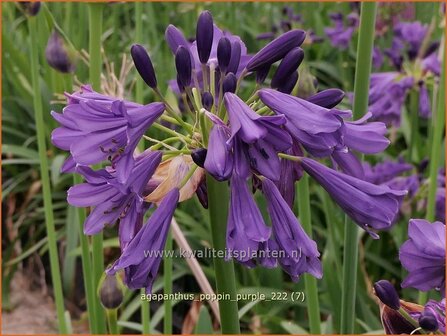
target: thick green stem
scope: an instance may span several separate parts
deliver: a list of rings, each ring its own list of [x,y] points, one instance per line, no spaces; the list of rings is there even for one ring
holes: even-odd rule
[[[433,117],[434,120],[432,132],[432,139],[430,154],[431,154],[429,162],[429,185],[427,205],[426,219],[431,222],[435,221],[436,211],[436,205],[437,179],[441,156],[442,140],[444,134],[445,122],[445,82],[446,78],[445,67],[445,55],[443,51],[442,70],[438,92],[436,111],[434,110],[435,114]],[[428,298],[428,292],[419,292],[419,304],[425,304]]]
[[[107,314],[107,319],[109,331],[109,334],[116,335],[120,334],[119,333],[118,329],[117,316],[117,309],[107,309],[106,316]]]
[[[207,174],[207,185],[209,209],[213,248],[217,251],[218,256],[214,258],[214,264],[216,280],[217,294],[229,295],[230,299],[223,299],[219,301],[219,305],[221,321],[221,334],[239,334],[240,330],[238,314],[238,306],[236,300],[236,284],[234,266],[232,261],[226,261],[223,255],[226,245],[226,231],[228,212],[229,197],[228,186],[226,182],[218,182],[211,176]]]
[[[92,270],[92,266],[90,254],[89,249],[89,244],[87,236],[83,233],[84,227],[84,222],[86,218],[86,213],[84,208],[77,208],[79,224],[79,236],[81,247],[81,255],[83,276],[86,299],[89,322],[90,331],[93,335],[97,333],[97,324],[95,316],[96,315],[95,306],[96,296],[93,284]],[[73,179],[75,184],[79,184],[83,182],[82,177],[76,174]]]
[[[316,278],[308,274],[304,275],[307,309],[309,318],[310,332],[312,334],[321,334],[321,326],[317,282]],[[299,218],[304,229],[310,238],[312,238],[311,213],[309,187],[309,180],[308,175],[304,174],[297,186]]]
[[[90,62],[89,75],[91,84],[94,90],[101,91],[101,75],[102,67],[101,44],[103,13],[103,4],[97,3],[89,3],[89,48]],[[104,270],[103,241],[103,235],[102,232],[92,237],[92,259],[93,277],[94,289],[96,290]],[[97,333],[106,333],[105,318],[104,310],[98,301],[99,300],[95,300],[95,316],[97,324]]]
[[[49,167],[47,155],[46,135],[43,111],[42,99],[39,81],[39,66],[37,45],[38,35],[36,17],[28,17],[30,56],[30,60],[33,92],[33,105],[35,116],[36,127],[42,189],[44,204],[45,221],[47,234],[51,273],[55,302],[60,334],[67,334],[67,326],[64,314],[64,301],[62,288],[61,275],[59,263],[54,218],[51,188],[49,174]]]
[[[360,119],[367,111],[372,55],[372,51],[374,42],[375,22],[377,3],[373,2],[363,2],[361,6],[361,12],[358,44],[357,48],[356,69],[354,87],[354,98],[353,109],[354,119]],[[351,334],[354,332],[355,310],[356,288],[358,260],[358,227],[346,216],[344,244],[343,276],[342,291],[341,314],[340,334]]]
[[[166,254],[164,258],[164,294],[168,294],[168,295],[172,293],[172,268],[173,266],[172,261],[172,257],[167,254],[171,251],[173,247],[172,234],[170,229],[167,238],[165,248]],[[172,334],[172,304],[171,300],[164,300],[164,328],[163,330],[165,335]]]
[[[150,305],[148,300],[141,300],[141,309],[142,329],[142,334],[146,335],[150,334]],[[145,288],[141,289],[141,294],[145,294]]]

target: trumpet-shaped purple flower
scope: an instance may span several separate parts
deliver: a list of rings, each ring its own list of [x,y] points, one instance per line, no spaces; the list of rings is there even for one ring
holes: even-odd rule
[[[373,166],[365,162],[363,165],[365,173],[365,180],[371,183],[376,184],[382,184],[388,182],[398,176],[413,169],[412,165],[403,161],[401,158],[400,160],[396,162],[388,160],[377,164]]]
[[[70,204],[77,207],[94,207],[84,224],[84,233],[90,235],[98,233],[107,225],[112,225],[120,218],[120,238],[123,245],[125,246],[135,233],[135,226],[138,226],[138,219],[141,221],[146,209],[143,203],[143,191],[149,180],[155,171],[161,160],[161,152],[152,152],[148,150],[135,159],[135,164],[126,183],[120,183],[117,178],[118,172],[104,169],[96,171],[84,166],[78,167],[78,172],[84,176],[86,183],[79,184],[72,187],[68,190],[68,195],[67,199]]]
[[[330,155],[335,147],[342,143],[340,130],[342,123],[338,115],[331,110],[321,107],[303,99],[282,93],[269,89],[263,89],[259,91],[260,100],[278,114],[284,115],[287,120],[286,128],[292,136],[308,151],[313,155],[319,157]]]
[[[52,112],[52,116],[60,123],[61,127],[55,129],[52,133],[52,141],[55,146],[65,150],[69,150],[76,164],[85,165],[95,164],[108,159],[117,170],[119,182],[123,183],[127,178],[134,164],[133,153],[141,137],[154,121],[160,117],[164,110],[164,103],[155,103],[144,105],[123,101],[96,93],[88,87],[83,87],[81,91],[69,96],[69,104],[64,109],[62,114]]]
[[[162,252],[165,245],[167,236],[172,218],[179,198],[179,190],[175,188],[167,194],[144,226],[140,230],[123,251],[119,259],[107,270],[107,274],[112,275],[121,269],[125,269],[125,284],[132,289],[146,288],[147,293],[151,293],[153,283],[157,274],[162,258]]]
[[[430,99],[426,85],[422,82],[419,86],[419,115],[423,118],[429,118],[431,115],[431,106]]]
[[[245,263],[253,259],[259,248],[260,243],[268,240],[272,231],[265,224],[260,211],[250,193],[245,179],[233,174],[230,184],[231,193],[227,229],[227,249],[232,252],[233,256],[239,261]]]
[[[329,27],[324,29],[325,33],[328,37],[333,47],[343,49],[341,50],[347,49],[351,41],[354,32],[358,24],[358,17],[356,13],[352,13],[347,16],[347,24],[344,23],[343,16],[341,13],[335,13],[329,16],[333,23],[334,27]]]
[[[235,152],[235,155],[248,155],[249,160],[251,167],[263,175],[274,180],[279,180],[278,172],[280,168],[280,161],[277,155],[277,152],[286,150],[292,146],[292,140],[289,134],[281,127],[286,121],[283,116],[261,116],[257,114],[238,97],[231,93],[225,93],[224,100],[228,113],[230,122],[231,136],[228,143],[233,143],[238,141],[242,141],[242,152]]]
[[[295,197],[295,182],[299,180],[302,176],[302,168],[297,162],[290,160],[285,159],[281,159],[281,166],[279,175],[282,177],[276,182],[276,184],[280,192],[280,193],[291,209],[293,208]],[[284,152],[286,154],[296,156],[304,156],[298,143],[294,143],[292,147]]]
[[[278,246],[278,251],[285,251],[285,256],[278,261],[281,265],[294,281],[298,280],[301,274],[305,273],[309,273],[318,278],[322,278],[322,269],[316,244],[306,233],[287,203],[285,202],[275,184],[268,179],[264,179],[262,183],[262,190],[267,200],[268,210],[272,223],[273,235]]]
[[[440,222],[431,223],[422,219],[410,219],[408,231],[409,239],[401,247],[399,253],[400,260],[403,266],[409,273],[402,283],[402,287],[412,287],[424,291],[435,289],[445,292],[446,249],[445,234],[445,225]]]
[[[393,190],[384,185],[378,186],[372,184],[331,169],[313,160],[304,157],[301,161],[302,168],[317,181],[330,195],[334,200],[360,227],[364,229],[374,238],[379,237],[370,229],[380,230],[389,229],[397,217],[401,201],[407,192],[402,190]]]
[[[425,305],[424,309],[423,314],[433,316],[436,320],[437,326],[436,330],[431,330],[434,331],[439,330],[441,333],[445,334],[446,330],[446,301],[444,297],[442,300],[438,302],[434,300],[429,300],[427,304]]]

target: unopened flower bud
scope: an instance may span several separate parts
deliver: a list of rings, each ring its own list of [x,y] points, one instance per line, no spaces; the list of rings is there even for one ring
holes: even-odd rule
[[[283,93],[290,94],[293,90],[297,82],[298,78],[298,73],[299,72],[295,71],[279,85],[277,89],[278,91]]]
[[[186,39],[181,31],[176,27],[171,24],[167,27],[167,28],[165,32],[165,38],[173,54],[175,54],[178,48],[178,47],[183,46],[188,47],[189,43]]]
[[[178,82],[184,87],[190,86],[191,82],[191,75],[192,71],[191,62],[191,56],[189,51],[185,46],[180,46],[177,50],[175,56],[175,62],[178,76],[177,77]]]
[[[99,290],[98,292],[101,304],[106,309],[117,309],[122,304],[124,295],[124,290],[123,292],[124,287],[121,279],[118,274],[111,275],[105,274],[101,280],[99,286]]]
[[[433,316],[433,314],[424,311],[419,318],[419,326],[424,330],[433,332],[437,330],[439,326],[435,316]]]
[[[334,89],[330,89],[324,90],[313,95],[306,99],[308,100],[308,101],[325,108],[331,109],[332,108],[339,104],[343,99],[345,95],[343,91],[342,90],[333,88]]]
[[[271,88],[277,88],[289,78],[292,74],[292,73],[296,71],[304,58],[304,52],[301,48],[297,47],[292,49],[283,59],[280,64],[275,74],[272,79],[271,84]]]
[[[231,43],[228,38],[224,37],[219,40],[219,42],[217,48],[217,57],[218,63],[220,70],[224,73],[226,73],[231,57]]]
[[[303,42],[305,38],[306,34],[303,30],[292,30],[283,34],[271,42],[269,43],[256,54],[251,58],[246,67],[247,71],[252,71],[257,70],[263,66],[270,65],[281,59],[291,50],[296,47],[299,47]]]
[[[154,68],[150,58],[147,52],[144,47],[138,44],[134,44],[131,48],[131,55],[135,66],[138,72],[147,85],[152,88],[157,88],[157,81]]]
[[[223,93],[229,92],[234,93],[236,90],[237,84],[237,80],[236,76],[232,73],[228,73],[225,77],[222,85],[223,91]]]
[[[76,57],[75,53],[65,42],[63,38],[57,31],[53,31],[48,40],[45,52],[46,59],[49,65],[56,70],[63,73],[71,73],[75,71],[76,67]]]
[[[39,2],[35,2],[25,1],[23,2],[19,2],[20,5],[25,14],[29,16],[36,16],[39,12],[40,11],[41,3]]]
[[[389,281],[385,280],[380,280],[374,284],[374,288],[375,294],[380,300],[382,303],[391,308],[397,311],[400,307],[400,300],[398,295],[394,287]]]
[[[194,163],[198,166],[202,168],[204,167],[204,163],[206,158],[207,153],[207,149],[203,148],[200,148],[195,150],[191,153],[191,157]]]
[[[202,104],[205,109],[209,111],[213,105],[214,101],[212,94],[209,92],[203,92],[201,98]]]
[[[212,46],[214,29],[212,14],[208,11],[203,11],[200,15],[197,22],[196,33],[196,38],[197,48],[199,59],[202,64],[206,64],[209,58]]]
[[[231,48],[231,54],[230,61],[227,68],[227,72],[231,72],[235,74],[236,74],[239,67],[241,55],[241,47],[240,42],[236,41],[232,43]]]

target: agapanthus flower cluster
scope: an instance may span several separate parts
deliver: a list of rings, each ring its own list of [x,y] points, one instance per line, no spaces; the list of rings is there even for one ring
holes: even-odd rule
[[[423,291],[436,290],[440,291],[443,297],[440,301],[430,300],[424,306],[400,300],[397,292],[393,285],[386,280],[380,280],[374,284],[375,295],[380,299],[380,310],[382,323],[387,334],[412,334],[419,330],[430,333],[440,332],[444,334],[446,329],[445,284],[446,260],[445,224],[441,222],[431,222],[421,219],[410,219],[408,232],[409,238],[400,248],[399,257],[402,265],[409,273],[402,283],[402,288],[411,287]]]
[[[441,66],[437,51],[439,43],[435,42],[427,43],[426,39],[430,38],[428,26],[422,24],[417,21],[412,22],[398,22],[394,27],[391,46],[383,52],[395,70],[391,71],[373,73],[371,77],[369,103],[369,109],[372,113],[375,120],[380,120],[389,125],[398,126],[400,125],[402,107],[406,100],[407,94],[412,90],[417,90],[419,97],[418,107],[420,117],[427,118],[431,116],[431,109],[429,88],[439,75]],[[383,63],[383,57],[379,49],[375,48],[376,61],[378,65]]]
[[[144,81],[162,101],[143,105],[102,95],[85,86],[79,91],[68,96],[68,104],[62,114],[52,113],[61,126],[53,131],[53,144],[71,153],[64,166],[64,171],[75,171],[84,177],[85,183],[72,187],[68,193],[68,200],[73,206],[94,207],[85,223],[85,234],[96,234],[108,225],[118,223],[122,255],[107,271],[110,275],[124,268],[126,284],[131,288],[145,288],[150,291],[161,261],[161,253],[147,254],[143,251],[161,251],[164,247],[168,231],[177,203],[198,194],[203,204],[207,205],[204,173],[230,186],[230,194],[229,209],[226,242],[231,257],[249,267],[260,265],[271,267],[280,266],[296,281],[305,272],[320,279],[322,272],[317,245],[303,229],[292,209],[295,192],[294,183],[305,173],[309,174],[359,226],[376,238],[376,231],[389,229],[397,218],[400,204],[406,192],[364,181],[363,168],[357,154],[373,154],[383,151],[390,143],[384,136],[386,129],[382,122],[369,122],[369,113],[359,120],[351,121],[351,112],[335,108],[345,95],[339,90],[331,89],[316,93],[305,99],[290,95],[297,83],[299,66],[304,58],[304,51],[300,48],[306,36],[305,31],[293,29],[276,38],[251,57],[240,37],[223,31],[215,25],[210,12],[204,11],[198,18],[195,42],[186,40],[181,30],[171,25],[166,30],[166,40],[173,54],[177,78],[169,85],[184,101],[188,114],[182,114],[161,96],[152,61],[143,46],[132,45],[131,54],[136,68]],[[156,143],[141,153],[135,149],[151,124],[169,133],[169,138],[157,140],[146,138]],[[256,90],[243,99],[241,93],[244,82],[253,73],[257,83]],[[269,221],[264,218],[255,200],[257,190],[266,199]],[[274,63],[279,63],[272,77],[269,88],[260,88]],[[330,158],[339,169],[335,170],[316,160]],[[159,125],[161,118],[176,126],[175,131]],[[142,221],[147,211],[156,207],[146,224]],[[93,165],[106,164],[105,168],[98,169]]]

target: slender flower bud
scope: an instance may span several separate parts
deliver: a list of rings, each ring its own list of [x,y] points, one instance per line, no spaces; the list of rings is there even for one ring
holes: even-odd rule
[[[345,95],[343,91],[339,89],[330,89],[324,90],[315,94],[308,98],[307,97],[307,101],[325,108],[331,109],[332,108],[339,104],[343,99]]]
[[[227,68],[227,72],[231,72],[235,74],[236,74],[239,67],[241,56],[241,44],[237,41],[236,41],[232,43],[231,48],[231,55],[229,63]]]
[[[111,275],[105,274],[100,283],[98,294],[99,294],[100,301],[102,305],[105,309],[115,309],[119,308],[123,301],[124,295],[123,291],[124,287],[121,279],[118,274]]]
[[[207,153],[207,149],[203,148],[200,148],[195,150],[191,153],[191,157],[194,163],[198,166],[202,168],[204,167],[204,163],[206,158]]]
[[[295,71],[289,77],[285,78],[283,82],[278,86],[278,91],[286,94],[290,94],[295,86],[297,82],[298,78],[298,73],[299,72]]]
[[[270,65],[269,65],[262,67],[258,69],[257,68],[256,75],[256,83],[259,84],[263,84],[264,82],[267,77],[270,70]]]
[[[237,81],[237,80],[236,76],[232,73],[228,73],[225,77],[223,83],[223,93],[229,92],[233,93],[236,91]]]
[[[19,2],[20,5],[26,15],[31,16],[35,16],[39,13],[41,5],[41,3],[39,2],[23,1],[25,2]]]
[[[178,28],[171,24],[167,27],[167,28],[165,32],[165,38],[171,50],[174,55],[178,48],[178,47],[183,46],[188,47],[189,43],[186,39],[183,34]]]
[[[178,82],[184,87],[190,86],[191,81],[191,74],[192,70],[191,65],[191,56],[189,51],[185,46],[181,46],[176,50],[175,61],[178,76],[177,77]]]
[[[422,329],[433,332],[437,330],[438,330],[438,323],[435,317],[431,313],[423,312],[419,318],[419,324]]]
[[[374,288],[375,294],[380,300],[383,303],[387,306],[397,311],[400,307],[400,302],[399,297],[394,287],[389,281],[385,280],[380,280],[374,284]]]
[[[206,64],[209,58],[212,46],[213,40],[213,36],[214,30],[212,14],[208,11],[203,11],[200,15],[197,22],[196,35],[197,50],[201,64]]]
[[[284,57],[271,81],[271,87],[276,88],[280,87],[283,83],[289,79],[298,68],[302,61],[304,57],[304,51],[298,47],[293,49]]]
[[[201,99],[203,107],[210,112],[212,105],[213,107],[214,99],[211,93],[209,92],[203,92],[202,95]]]
[[[251,58],[246,67],[247,71],[252,71],[257,70],[262,67],[266,65],[270,65],[281,59],[291,50],[296,47],[299,47],[303,42],[305,38],[306,33],[301,30],[292,30],[283,34],[271,42],[269,43],[256,54]]]
[[[220,70],[224,73],[226,73],[231,57],[231,43],[228,38],[224,37],[219,40],[219,42],[217,48],[217,55],[218,63]]]
[[[76,67],[75,57],[75,52],[66,44],[63,38],[57,31],[53,31],[48,40],[45,52],[46,59],[49,65],[56,70],[63,73],[71,73],[75,71]]]
[[[157,88],[157,81],[154,68],[150,58],[147,52],[143,46],[138,44],[134,44],[131,48],[131,55],[135,66],[138,72],[147,85],[152,88]]]

